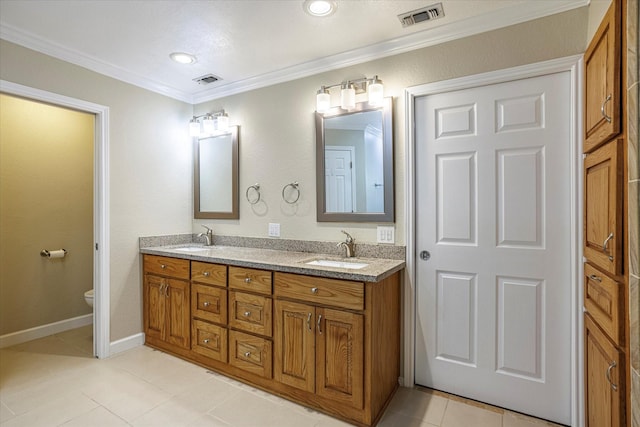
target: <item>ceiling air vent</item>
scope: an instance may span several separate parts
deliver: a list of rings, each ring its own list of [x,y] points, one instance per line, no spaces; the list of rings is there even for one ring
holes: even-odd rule
[[[418,23],[432,20],[444,17],[444,12],[443,8],[442,3],[438,3],[433,5],[398,15],[399,20],[400,20],[403,27],[407,27]]]
[[[192,80],[196,82],[199,84],[209,84],[222,79],[212,74],[208,74],[194,79]]]

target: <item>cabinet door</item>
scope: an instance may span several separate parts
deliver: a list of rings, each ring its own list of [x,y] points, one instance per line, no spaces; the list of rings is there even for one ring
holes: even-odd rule
[[[318,308],[316,312],[317,316],[316,341],[317,350],[316,357],[316,394],[346,403],[358,408],[362,408],[363,402],[363,354],[364,350],[363,315],[325,308]]]
[[[314,393],[315,385],[315,308],[309,305],[285,301],[275,301],[275,326],[274,347],[274,378],[279,382]]]
[[[584,161],[584,191],[585,195],[584,206],[584,228],[584,255],[591,262],[612,275],[619,275],[622,270],[622,195],[622,140],[618,139],[608,143],[588,155]]]
[[[272,336],[272,302],[271,298],[239,292],[229,291],[229,325],[234,328],[240,329],[245,331],[270,337]]]
[[[624,333],[623,286],[600,272],[589,264],[585,262],[584,267],[584,305],[587,311],[593,319],[615,344],[619,345],[624,344]]]
[[[586,427],[618,427],[623,425],[624,417],[624,385],[623,381],[624,363],[623,356],[599,329],[589,315],[585,315],[585,371],[586,375],[585,394]]]
[[[621,16],[620,1],[613,1],[611,5],[585,53],[585,136],[584,151],[588,152],[594,149],[599,145],[619,133],[620,129],[621,81],[620,77],[621,63]]]
[[[144,328],[146,336],[163,340],[166,320],[166,300],[164,292],[165,282],[164,278],[148,274],[144,276],[144,287],[143,291],[144,305]]]
[[[167,302],[167,309],[166,313],[167,317],[165,341],[171,344],[185,348],[190,348],[190,301],[189,282],[181,280],[171,279],[165,279],[167,283],[165,294]]]

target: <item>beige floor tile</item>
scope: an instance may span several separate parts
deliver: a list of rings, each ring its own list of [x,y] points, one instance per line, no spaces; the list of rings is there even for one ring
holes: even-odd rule
[[[98,406],[95,402],[91,400],[79,393],[72,393],[44,402],[39,406],[34,408],[3,423],[2,427],[49,427],[58,426],[81,415],[90,411]]]
[[[234,427],[229,424],[215,417],[208,414],[204,414],[199,416],[188,425],[188,427]]]
[[[419,419],[438,426],[441,424],[449,400],[446,398],[427,391],[401,387],[396,392],[386,411],[389,412],[396,412],[415,419]]]
[[[354,425],[323,414],[316,415],[317,421],[313,427],[351,427]]]
[[[503,417],[503,427],[561,427],[561,425],[516,413],[505,411]]]
[[[242,391],[230,384],[211,377],[211,380],[192,386],[171,399],[189,407],[193,410],[199,413],[205,413],[218,406],[227,400],[232,398]]]
[[[380,421],[377,427],[397,427],[401,426],[406,427],[438,427],[438,425],[429,423],[423,420],[410,417],[397,412],[386,412]],[[457,427],[467,427],[461,425]]]
[[[131,425],[122,419],[101,406],[100,406],[90,411],[75,418],[74,418],[63,424],[61,427],[124,427]]]
[[[465,426],[482,427],[502,427],[502,414],[465,404],[457,401],[449,400],[441,426],[444,427],[461,427]]]
[[[0,402],[0,423],[2,423],[16,416],[16,414],[7,407],[4,403]]]
[[[213,410],[209,411],[209,415],[215,416],[221,420],[230,424],[235,427],[312,427],[317,423],[317,419],[311,416],[305,415],[292,410],[283,405],[278,405],[271,401],[255,395],[248,391],[243,390],[231,399],[227,400]]]

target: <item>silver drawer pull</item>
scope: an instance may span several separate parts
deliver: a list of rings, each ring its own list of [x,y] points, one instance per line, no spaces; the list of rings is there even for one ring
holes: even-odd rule
[[[600,282],[602,282],[602,278],[593,274],[589,276],[589,279]]]
[[[208,339],[204,339],[203,342],[205,344],[207,344],[211,341]]]
[[[307,322],[307,327],[308,331],[311,331],[311,321],[312,313],[309,312],[308,314],[306,324]]]
[[[317,322],[317,328],[320,335],[322,335],[321,320],[322,322],[322,316],[321,313],[318,317]]]
[[[249,317],[251,316],[251,312],[249,311],[245,311],[244,314],[245,317]]]
[[[206,301],[203,303],[204,308],[205,307],[209,307],[211,304],[210,302]]]
[[[248,358],[249,357],[251,356],[251,352],[248,351],[244,353],[244,356]]]
[[[206,277],[209,277],[210,276],[210,272],[206,271],[202,274]]]
[[[160,266],[162,269],[166,269],[166,265],[165,264],[161,264]]]
[[[611,380],[611,370],[617,366],[617,365],[616,361],[612,361],[608,368],[606,372],[606,378],[609,383],[610,383],[611,387],[614,391],[617,391],[618,388],[616,384],[614,384]]]
[[[313,287],[312,289],[311,287],[311,293],[316,294],[318,293],[318,289],[317,287]]]
[[[247,277],[244,279],[245,283],[249,283],[251,282],[251,278],[249,277]]]
[[[608,251],[607,246],[610,240],[614,238],[614,233],[610,233],[608,237],[605,240],[603,244],[603,253],[605,253],[605,255]],[[613,261],[613,256],[611,255],[609,255],[609,260],[612,261]]]
[[[609,94],[601,106],[601,114],[609,124],[612,120],[611,117],[606,114],[605,109],[606,104],[612,99],[612,95],[610,94]]]

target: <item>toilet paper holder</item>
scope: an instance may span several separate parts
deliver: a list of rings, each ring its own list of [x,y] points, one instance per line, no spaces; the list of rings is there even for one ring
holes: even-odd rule
[[[61,258],[67,255],[67,250],[63,248],[62,248],[58,250],[51,251],[44,249],[40,251],[40,255],[41,257],[52,258]]]

